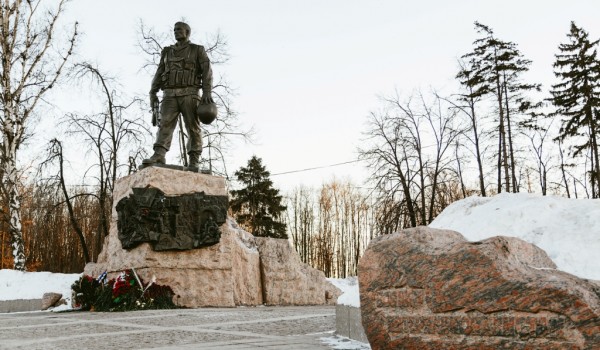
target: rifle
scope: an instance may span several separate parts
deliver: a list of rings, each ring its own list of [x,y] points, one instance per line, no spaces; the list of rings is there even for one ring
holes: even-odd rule
[[[158,100],[154,100],[152,103],[152,125],[160,128],[161,120],[161,118],[159,110],[159,102]]]

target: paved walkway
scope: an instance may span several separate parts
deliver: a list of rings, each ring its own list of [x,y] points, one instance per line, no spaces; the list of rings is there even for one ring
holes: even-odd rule
[[[217,349],[221,350],[242,349],[333,349],[319,339],[332,336],[335,327],[335,308],[328,306],[312,306],[310,307],[258,307],[157,310],[118,313],[76,312],[53,313],[47,312],[0,314],[0,349],[142,349]]]

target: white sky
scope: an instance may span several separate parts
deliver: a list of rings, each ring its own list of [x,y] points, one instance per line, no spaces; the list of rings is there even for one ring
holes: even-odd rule
[[[592,0],[506,1],[360,1],[346,0],[264,1],[102,0],[76,0],[68,5],[66,21],[78,20],[83,36],[78,50],[81,58],[97,62],[101,69],[119,77],[127,94],[146,93],[149,89],[151,76],[140,70],[141,60],[136,34],[139,19],[160,31],[171,32],[173,23],[183,18],[192,26],[192,41],[201,44],[206,34],[219,30],[227,37],[232,58],[229,64],[215,68],[215,75],[225,74],[238,92],[234,104],[244,125],[255,127],[257,144],[238,144],[227,165],[231,174],[254,154],[261,157],[272,174],[354,160],[369,111],[378,109],[377,94],[391,94],[396,89],[407,94],[420,87],[427,90],[430,86],[447,93],[455,92],[456,59],[470,50],[476,34],[472,23],[477,20],[493,28],[499,39],[516,42],[525,56],[534,61],[528,80],[544,83],[544,89],[554,82],[551,65],[559,43],[565,42],[571,19],[589,32],[592,38],[600,38],[600,2]],[[360,163],[273,177],[276,186],[288,191],[300,184],[317,186],[333,177],[350,178],[360,185],[366,172]],[[57,97],[61,110],[69,111],[68,103]],[[48,139],[56,135],[46,132],[41,138]],[[148,150],[153,141],[148,137]]]

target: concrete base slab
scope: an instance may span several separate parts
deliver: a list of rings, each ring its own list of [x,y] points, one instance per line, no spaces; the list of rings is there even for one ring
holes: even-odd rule
[[[0,313],[20,312],[33,311],[38,311],[42,309],[42,299],[17,299],[19,300],[14,300],[0,301]]]
[[[333,349],[320,339],[332,336],[335,325],[335,309],[331,306],[304,306],[302,307],[253,307],[153,310],[105,313],[101,312],[43,312],[0,314],[0,350],[72,349],[89,350],[116,349],[208,349],[231,350],[245,349],[328,350]]]
[[[336,334],[365,343],[369,343],[363,328],[360,308],[344,305],[336,305]]]

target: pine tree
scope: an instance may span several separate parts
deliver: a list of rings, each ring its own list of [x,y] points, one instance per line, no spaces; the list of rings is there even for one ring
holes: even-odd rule
[[[576,143],[573,155],[576,156],[587,149],[591,154],[590,180],[592,189],[592,197],[597,199],[600,195],[600,165],[598,151],[598,140],[600,109],[600,63],[597,58],[596,46],[600,40],[590,41],[588,33],[571,21],[570,31],[567,35],[569,43],[559,45],[559,54],[555,55],[556,60],[553,65],[555,69],[555,76],[562,81],[552,87],[550,99],[556,108],[556,114],[563,116],[562,124],[557,139],[561,141],[571,139]]]
[[[281,204],[282,198],[278,190],[272,187],[273,183],[269,178],[270,174],[262,164],[262,159],[253,156],[248,162],[247,166],[239,169],[235,174],[237,180],[244,185],[244,188],[232,191],[233,198],[230,205],[236,219],[241,225],[249,230],[253,235],[257,236],[279,238],[287,238],[286,229],[286,225],[278,220],[282,212],[287,208]]]
[[[515,133],[514,126],[519,124],[514,119],[513,113],[525,113],[529,109],[536,106],[523,97],[523,93],[532,90],[540,90],[540,84],[527,84],[520,81],[522,73],[528,71],[531,61],[524,58],[515,43],[503,41],[497,38],[491,28],[476,21],[475,26],[477,32],[483,36],[474,41],[474,51],[462,57],[470,60],[469,66],[476,69],[472,71],[462,72],[457,76],[463,85],[473,84],[480,90],[493,95],[497,103],[498,121],[498,161],[497,165],[498,177],[498,192],[502,192],[502,170],[504,170],[504,182],[506,191],[518,192],[516,173],[515,153],[513,136]],[[472,82],[465,78],[477,79]],[[470,75],[465,77],[465,73]]]

